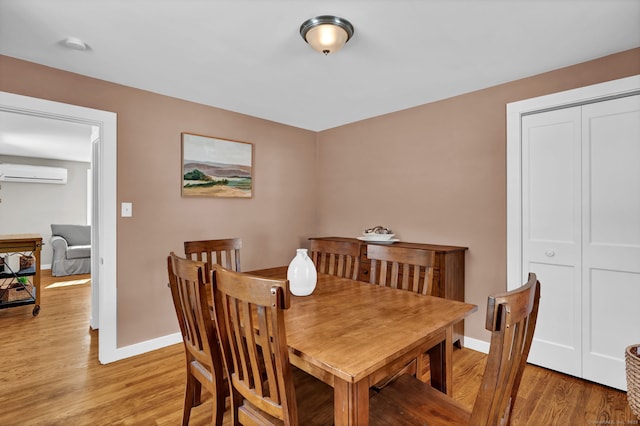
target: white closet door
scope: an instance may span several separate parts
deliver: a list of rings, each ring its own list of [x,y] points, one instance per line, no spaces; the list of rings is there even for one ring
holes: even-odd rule
[[[522,227],[523,272],[525,276],[529,271],[536,272],[541,283],[541,299],[534,340],[528,360],[532,363],[576,376],[581,376],[582,333],[581,328],[581,192],[581,129],[580,106],[522,117]]]
[[[640,343],[640,96],[632,96],[583,106],[582,124],[583,148],[582,166],[583,172],[582,188],[583,206],[583,288],[582,292],[583,328],[583,378],[621,389],[626,389],[624,367],[624,350],[628,345]]]

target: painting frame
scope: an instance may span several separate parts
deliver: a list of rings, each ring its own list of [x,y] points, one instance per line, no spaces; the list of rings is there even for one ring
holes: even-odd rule
[[[254,143],[247,142],[218,137],[186,132],[181,132],[181,197],[206,197],[252,199],[254,194]]]

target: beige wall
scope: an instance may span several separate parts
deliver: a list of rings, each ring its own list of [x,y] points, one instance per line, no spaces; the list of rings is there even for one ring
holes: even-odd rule
[[[245,270],[289,263],[294,249],[312,235],[358,235],[364,227],[381,224],[394,228],[403,240],[468,246],[466,300],[482,307],[467,323],[467,335],[487,341],[483,328],[484,306],[487,294],[506,289],[506,234],[505,103],[640,73],[640,48],[599,60],[322,132],[318,134],[234,113],[134,89],[6,57],[0,56],[0,90],[118,113],[118,202],[133,201],[134,218],[118,218],[118,346],[128,345],[178,331],[167,290],[165,258],[170,250],[181,253],[183,240],[240,236],[244,241],[242,265]],[[250,200],[180,198],[180,135],[184,131],[255,143],[255,198]]]
[[[398,112],[321,132],[318,141],[318,206],[318,234],[358,235],[364,228],[380,224],[391,228],[405,241],[468,246],[466,265],[466,301],[479,305],[480,310],[466,321],[465,335],[488,342],[489,334],[483,329],[488,294],[506,290],[506,104],[516,101],[633,75],[640,74],[640,48],[608,57]]]
[[[118,346],[124,346],[178,332],[167,284],[166,257],[171,250],[182,254],[184,240],[235,237],[243,238],[242,265],[245,270],[289,263],[295,254],[295,249],[315,232],[315,133],[251,117],[122,86],[6,57],[0,56],[0,90],[13,93],[115,112],[117,116],[118,161],[117,202],[129,201],[133,203],[133,217],[117,219]],[[250,199],[181,198],[181,132],[191,132],[254,143],[255,197]]]

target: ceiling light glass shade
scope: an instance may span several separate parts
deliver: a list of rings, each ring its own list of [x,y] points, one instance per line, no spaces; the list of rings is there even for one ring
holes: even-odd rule
[[[88,46],[85,42],[78,38],[72,37],[68,37],[64,39],[61,42],[64,46],[70,49],[82,51],[88,50]]]
[[[354,29],[351,23],[344,19],[338,17],[325,15],[312,18],[304,22],[300,28],[300,33],[304,40],[315,50],[326,55],[336,52],[342,48],[353,35]]]

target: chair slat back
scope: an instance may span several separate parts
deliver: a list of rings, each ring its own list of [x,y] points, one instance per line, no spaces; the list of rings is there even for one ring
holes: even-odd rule
[[[217,341],[215,328],[208,301],[204,276],[205,263],[181,258],[172,252],[167,259],[169,285],[184,344],[186,356],[187,375],[194,378],[208,389],[213,396],[213,420],[221,422],[224,410],[226,389],[224,377],[221,351]],[[192,379],[188,379],[187,388],[187,399],[199,400],[199,386],[194,388]],[[185,418],[188,422],[190,408],[194,401],[186,401]]]
[[[429,250],[401,247],[396,247],[389,245],[377,245],[369,244],[367,248],[367,257],[371,260],[370,277],[370,283],[414,292],[425,295],[431,295],[433,290],[433,273],[435,258],[435,252]]]
[[[211,319],[207,301],[204,279],[204,264],[180,258],[172,252],[168,258],[168,264],[169,282],[176,312],[187,351],[196,359],[204,365],[211,367],[211,359],[210,352],[218,350],[217,346],[210,343],[215,341],[215,332],[213,323]]]
[[[284,323],[284,309],[288,309],[290,301],[287,281],[266,279],[227,270],[215,265],[212,274],[212,290],[214,294],[214,309],[227,372],[232,381],[232,415],[238,419],[254,419],[259,413],[254,408],[261,410],[283,421],[287,425],[298,425],[298,415],[291,367],[289,360]],[[268,416],[258,423],[269,423]],[[243,405],[243,400],[249,401],[250,405]]]
[[[499,424],[508,424],[512,408],[520,383],[533,338],[537,318],[540,294],[540,285],[535,274],[530,273],[526,284],[514,291],[488,297],[486,328],[492,333],[487,363],[480,390],[472,411],[470,423],[474,425]]]
[[[207,240],[197,241],[188,241],[184,242],[184,249],[187,258],[203,262],[206,264],[205,274],[205,278],[209,283],[210,273],[214,264],[218,264],[230,270],[238,272],[241,272],[240,255],[240,250],[242,247],[242,240],[239,238],[232,238],[228,239]]]
[[[311,240],[310,256],[317,269],[317,272],[357,280],[360,266],[360,244],[346,241]]]

